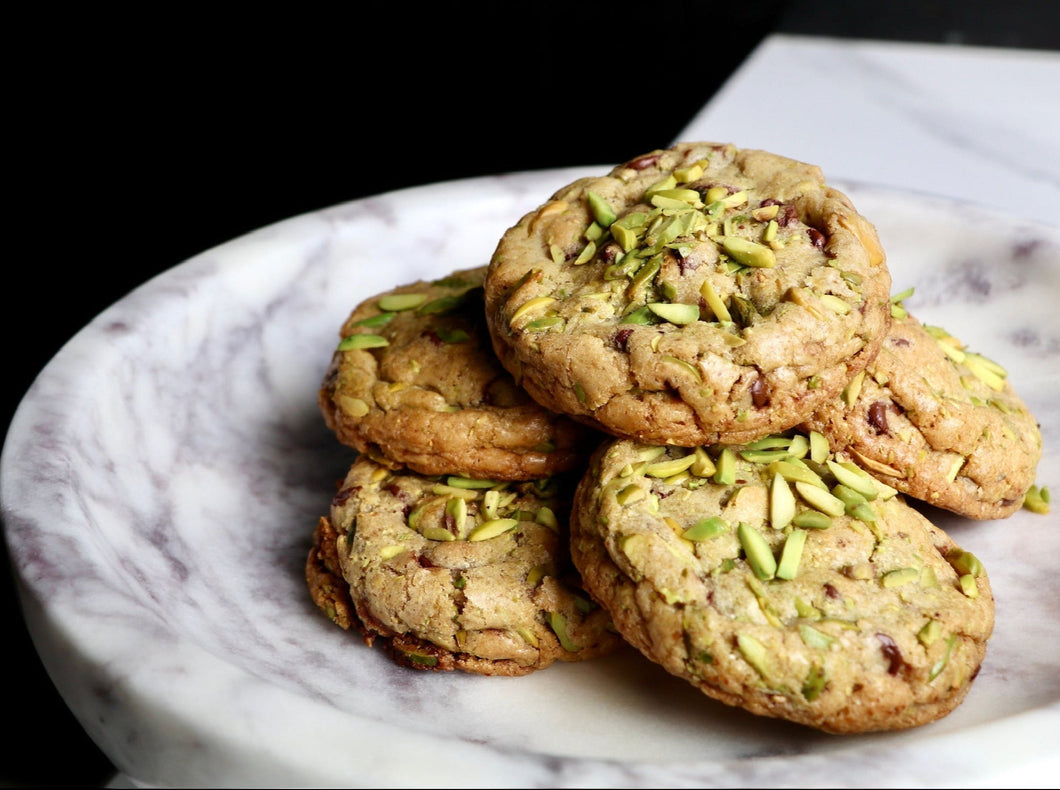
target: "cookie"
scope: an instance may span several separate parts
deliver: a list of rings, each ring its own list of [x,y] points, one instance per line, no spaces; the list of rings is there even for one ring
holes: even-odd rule
[[[394,470],[361,456],[355,460],[332,503],[326,527],[318,527],[317,535],[334,540],[334,556],[354,610],[350,625],[359,631],[368,645],[378,644],[396,663],[413,668],[439,671],[460,670],[475,674],[517,676],[547,667],[556,661],[575,662],[603,655],[623,644],[606,613],[583,592],[570,560],[567,522],[573,482],[557,478],[499,483]],[[342,599],[319,582],[318,563],[332,554],[315,545],[307,562],[307,581],[318,605],[338,624],[327,608]]]
[[[512,480],[548,477],[584,463],[587,429],[575,421],[543,408],[520,388],[495,357],[485,324],[482,287],[486,266],[456,271],[433,282],[417,281],[374,296],[358,304],[340,329],[341,338],[319,390],[318,404],[326,422],[340,441],[381,463],[426,474],[461,473],[469,476]]]
[[[1042,449],[1040,430],[1036,420],[1011,385],[1003,368],[969,349],[943,329],[924,324],[901,308],[878,355],[843,395],[817,411],[805,425],[827,435],[835,448],[844,448],[855,462],[886,484],[927,503],[975,519],[1005,518],[1019,509],[1034,480]]]
[[[874,480],[847,459],[831,455],[821,435],[769,436],[747,446],[716,445],[688,450],[616,439],[602,445],[577,489],[572,520],[572,556],[588,592],[610,612],[621,635],[644,655],[714,699],[759,715],[784,719],[836,734],[908,729],[946,716],[965,698],[980,667],[994,623],[994,602],[988,577],[979,562],[890,488]]]
[[[682,446],[746,440],[798,425],[819,407],[832,401],[877,352],[889,324],[890,275],[875,229],[841,192],[826,184],[820,168],[767,152],[714,143],[686,143],[638,157],[600,177],[584,177],[564,187],[505,232],[492,255],[485,281],[486,316],[495,352],[520,385],[548,409],[570,415],[618,437]]]

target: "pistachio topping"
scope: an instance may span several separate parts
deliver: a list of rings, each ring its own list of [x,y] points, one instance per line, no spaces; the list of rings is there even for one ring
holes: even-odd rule
[[[770,268],[776,266],[776,256],[773,250],[767,246],[750,241],[737,236],[726,236],[721,239],[721,245],[724,251],[735,260],[744,265],[759,268]]]
[[[738,650],[746,661],[764,678],[768,679],[770,675],[769,654],[765,646],[758,640],[747,634],[739,633],[736,638]]]
[[[1048,488],[1043,486],[1031,485],[1024,497],[1023,507],[1033,512],[1040,514],[1046,514],[1050,512],[1050,496]]]
[[[756,576],[761,579],[771,579],[775,577],[777,566],[777,562],[767,541],[755,528],[746,522],[741,521],[737,526],[737,536],[744,551],[748,562]]]
[[[338,350],[343,351],[385,347],[389,345],[389,340],[377,334],[357,334],[349,335],[341,339],[338,345]]]
[[[468,535],[468,540],[474,542],[491,539],[507,532],[511,530],[519,524],[518,519],[510,518],[497,518],[486,521],[472,530]]]
[[[427,295],[420,293],[398,293],[394,294],[387,294],[381,297],[377,304],[380,310],[387,311],[399,312],[416,308],[423,304],[427,299]]]
[[[776,570],[776,577],[781,579],[790,580],[795,578],[807,538],[807,532],[802,529],[793,529],[786,538]]]
[[[719,516],[713,516],[701,520],[681,534],[681,537],[696,542],[710,539],[727,533],[730,528],[729,524]]]

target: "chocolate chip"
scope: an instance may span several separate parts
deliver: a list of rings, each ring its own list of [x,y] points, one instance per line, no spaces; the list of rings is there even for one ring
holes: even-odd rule
[[[905,663],[899,648],[892,638],[888,635],[881,633],[877,633],[876,636],[881,644],[881,650],[884,656],[889,662],[888,669],[888,673],[892,675],[896,675]]]
[[[867,413],[867,419],[870,424],[876,430],[877,434],[883,434],[885,435],[889,433],[887,418],[888,403],[885,401],[876,401],[869,406]]]

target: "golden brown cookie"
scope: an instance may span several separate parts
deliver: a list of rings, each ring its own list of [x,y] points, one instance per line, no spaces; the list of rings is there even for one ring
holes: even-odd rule
[[[742,441],[797,425],[817,408],[832,401],[877,352],[889,322],[890,277],[875,229],[842,193],[827,184],[819,168],[767,152],[714,143],[686,143],[640,156],[600,177],[587,177],[570,183],[508,230],[496,246],[485,281],[486,314],[495,352],[519,383],[540,403],[619,436],[653,443],[691,446],[723,440]]]
[[[1002,366],[966,348],[961,342],[939,327],[926,325],[903,311],[893,322],[879,355],[842,395],[817,411],[805,424],[827,435],[835,448],[845,448],[853,460],[878,479],[912,497],[976,520],[1006,517],[1018,510],[1034,481],[1042,449],[1038,422],[1012,387]]]
[[[587,589],[610,613],[625,639],[653,661],[715,699],[760,715],[785,719],[836,734],[913,728],[947,715],[965,698],[984,658],[995,619],[990,582],[979,561],[888,488],[845,459],[829,454],[823,436],[769,436],[751,445],[669,448],[616,439],[600,447],[577,490],[572,521],[572,556]]]
[[[482,287],[486,266],[454,272],[438,280],[409,283],[365,300],[354,309],[342,327],[340,340],[319,392],[319,405],[327,424],[342,442],[391,467],[405,466],[425,474],[458,473],[480,477],[515,480],[548,477],[585,462],[588,428],[542,407],[520,389],[494,356],[484,318]]]
[[[573,484],[556,478],[501,483],[448,476],[430,476],[385,467],[362,455],[354,462],[331,506],[327,527],[317,528],[324,544],[333,539],[333,549],[314,547],[307,562],[307,581],[316,604],[341,626],[340,619],[330,613],[342,596],[330,592],[338,584],[332,567],[324,585],[320,583],[319,565],[334,555],[354,611],[350,625],[360,631],[368,645],[379,644],[396,663],[419,669],[514,676],[542,669],[557,661],[578,662],[608,653],[622,644],[606,613],[583,592],[569,556],[568,539],[569,498]]]

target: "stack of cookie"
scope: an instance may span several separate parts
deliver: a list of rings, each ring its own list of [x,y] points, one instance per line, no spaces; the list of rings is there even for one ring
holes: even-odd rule
[[[907,495],[973,518],[1001,518],[1017,510],[1032,486],[1041,446],[1037,425],[997,365],[909,315],[896,296],[875,228],[815,167],[774,154],[715,143],[688,143],[640,156],[601,176],[580,179],[561,189],[505,232],[488,266],[368,299],[347,320],[319,401],[329,426],[361,454],[318,530],[306,571],[315,601],[338,623],[386,643],[404,664],[511,674],[605,653],[624,642],[706,694],[731,706],[837,733],[908,728],[945,716],[963,700],[981,664],[994,623],[994,598],[983,566],[905,500]],[[473,566],[489,580],[477,596],[469,595]]]

